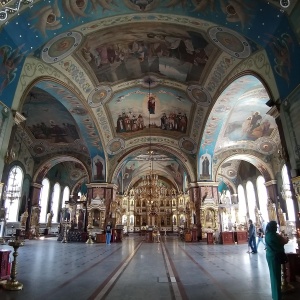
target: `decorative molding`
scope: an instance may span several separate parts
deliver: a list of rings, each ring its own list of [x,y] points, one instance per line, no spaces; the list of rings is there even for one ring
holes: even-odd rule
[[[278,110],[276,106],[274,106],[266,113],[271,116],[275,119],[276,119],[280,116],[280,112]]]
[[[271,181],[265,182],[265,186],[267,187],[270,186],[277,184],[277,180],[269,180]]]
[[[13,2],[13,0],[1,0],[1,5],[5,7],[0,10],[0,24],[9,20],[14,14],[18,13],[26,7],[23,6],[27,5],[31,5],[28,7],[32,7],[33,5],[34,0],[17,0],[10,4],[10,2]]]
[[[26,119],[23,115],[18,112],[16,112],[14,117],[14,121],[16,125],[20,125],[22,122],[26,121]]]

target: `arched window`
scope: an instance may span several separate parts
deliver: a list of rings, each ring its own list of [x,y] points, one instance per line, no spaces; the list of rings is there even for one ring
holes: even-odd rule
[[[229,190],[226,190],[225,194],[226,200],[227,203],[231,204],[231,194]]]
[[[40,194],[40,204],[41,208],[40,217],[40,222],[47,222],[46,218],[49,196],[50,183],[48,179],[46,178],[44,178],[42,182],[42,186],[43,184]]]
[[[65,202],[68,201],[69,201],[70,191],[69,187],[67,186],[64,188],[62,201],[61,208],[65,207]]]
[[[257,179],[257,189],[259,204],[261,215],[262,219],[267,222],[269,221],[268,211],[267,209],[268,201],[268,197],[267,190],[265,186],[265,179],[261,176],[260,175]]]
[[[53,212],[53,222],[57,222],[58,216],[59,201],[60,197],[60,189],[61,191],[60,185],[59,183],[55,183],[52,196],[52,202],[51,209]]]
[[[256,222],[255,215],[256,200],[254,188],[253,183],[250,181],[249,180],[246,184],[246,188],[247,198],[249,213],[249,218],[252,219],[253,223],[255,223]]]
[[[238,190],[239,208],[239,222],[241,223],[245,223],[246,221],[247,209],[246,205],[245,194],[244,189],[242,185],[240,185],[238,186]]]
[[[17,222],[18,220],[18,215],[21,198],[21,195],[24,175],[22,169],[18,166],[14,166],[10,171],[9,173],[7,185],[4,196],[5,199],[6,217],[7,222]]]
[[[282,193],[283,198],[286,200],[286,204],[288,216],[288,220],[291,221],[295,221],[295,212],[292,198],[292,194],[290,188],[290,183],[286,165],[284,165],[282,169],[282,178],[283,182]]]

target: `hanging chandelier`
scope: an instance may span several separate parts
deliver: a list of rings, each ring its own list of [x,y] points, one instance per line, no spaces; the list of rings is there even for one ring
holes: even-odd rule
[[[155,153],[152,148],[152,138],[151,123],[150,114],[154,114],[153,103],[153,97],[151,93],[151,83],[153,82],[150,77],[147,79],[148,87],[148,103],[149,119],[148,123],[149,135],[149,143],[147,153],[147,159],[149,162],[149,170],[146,174],[142,176],[140,182],[135,190],[135,194],[142,199],[146,200],[149,206],[150,205],[157,201],[161,198],[163,189],[163,184],[159,181],[158,176],[153,170],[154,158]]]

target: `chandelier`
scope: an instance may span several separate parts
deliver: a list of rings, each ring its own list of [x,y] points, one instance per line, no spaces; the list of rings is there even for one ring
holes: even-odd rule
[[[136,189],[136,195],[141,198],[147,200],[147,203],[150,204],[160,199],[162,187],[162,182],[161,184],[158,180],[158,175],[156,174],[151,173],[148,175],[142,176],[141,181]]]
[[[161,197],[162,193],[164,189],[163,183],[158,180],[158,174],[154,173],[153,170],[154,157],[155,153],[152,148],[152,138],[151,125],[150,114],[154,114],[151,91],[151,83],[153,83],[152,79],[149,77],[147,81],[149,89],[148,90],[148,102],[149,120],[148,124],[149,136],[149,142],[147,154],[147,159],[149,162],[149,170],[146,175],[143,175],[135,191],[136,196],[140,198],[145,200],[150,205],[158,201]],[[151,102],[152,106],[149,104]]]

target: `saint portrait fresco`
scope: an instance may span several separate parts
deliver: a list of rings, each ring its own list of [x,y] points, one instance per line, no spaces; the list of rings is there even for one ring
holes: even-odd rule
[[[180,91],[176,94],[170,90],[166,89],[163,90],[157,87],[150,92],[142,88],[141,89],[133,88],[129,93],[125,94],[117,93],[113,99],[108,104],[115,126],[116,133],[125,136],[138,132],[151,131],[152,133],[164,131],[168,134],[177,135],[187,133],[189,124],[189,118],[193,104],[187,97],[183,97]]]

